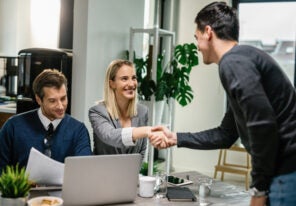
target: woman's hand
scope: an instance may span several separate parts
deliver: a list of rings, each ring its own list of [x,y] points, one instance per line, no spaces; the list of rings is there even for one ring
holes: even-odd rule
[[[170,131],[167,127],[161,126],[151,127],[151,133],[149,136],[150,143],[155,147],[159,149],[163,149],[177,144],[177,139],[176,134]]]

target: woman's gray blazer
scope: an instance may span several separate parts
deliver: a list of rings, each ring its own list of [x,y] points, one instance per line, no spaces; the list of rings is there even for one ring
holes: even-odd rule
[[[94,149],[94,154],[98,155],[101,154],[117,154],[136,153],[140,153],[144,159],[147,142],[146,138],[139,139],[135,142],[135,146],[125,146],[122,141],[122,137],[121,132],[122,132],[122,128],[118,119],[115,120],[111,118],[103,102],[101,102],[94,106],[89,109],[89,119],[91,123],[93,131]],[[137,104],[137,116],[133,117],[131,123],[132,127],[148,126],[148,109],[145,105]]]

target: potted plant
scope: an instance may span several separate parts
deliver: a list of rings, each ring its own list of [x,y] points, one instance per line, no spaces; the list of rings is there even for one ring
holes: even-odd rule
[[[0,199],[1,205],[9,206],[10,205],[18,206],[22,206],[26,205],[26,203],[29,193],[31,186],[31,184],[29,180],[29,176],[26,172],[24,167],[20,169],[18,164],[15,166],[8,166],[4,169],[0,178],[0,187],[1,197]]]
[[[144,175],[142,176],[147,176],[148,174],[148,162],[142,162],[140,170],[140,174]],[[153,174],[157,173],[159,171],[158,166],[159,162],[157,161],[155,161],[153,167]]]
[[[169,61],[167,65],[163,64],[164,55],[159,53],[157,60],[157,75],[156,82],[152,79],[151,64],[151,54],[149,54],[144,58],[137,58],[134,53],[134,63],[136,68],[136,72],[139,85],[138,86],[138,92],[140,100],[150,101],[152,95],[155,95],[155,101],[169,100],[169,98],[173,98],[182,106],[186,106],[192,101],[194,97],[192,88],[189,84],[190,76],[191,71],[194,66],[198,65],[198,54],[196,45],[192,43],[186,43],[175,46],[173,58]],[[127,57],[128,59],[128,52]]]
[[[198,56],[197,49],[196,45],[192,43],[190,44],[186,43],[182,45],[178,45],[175,47],[173,59],[169,62],[168,66],[164,67],[164,71],[158,61],[157,72],[158,72],[157,77],[157,83],[155,93],[155,97],[156,101],[160,101],[165,99],[174,98],[181,106],[185,106],[189,104],[193,99],[194,95],[193,96],[193,91],[190,85],[189,86],[190,74],[193,66],[198,65]],[[158,58],[160,62],[163,57]]]

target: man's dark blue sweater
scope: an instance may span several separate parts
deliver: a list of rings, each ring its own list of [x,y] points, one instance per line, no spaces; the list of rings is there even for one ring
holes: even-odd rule
[[[3,125],[0,134],[0,176],[3,169],[8,165],[16,165],[18,162],[21,167],[26,166],[31,148],[33,147],[43,153],[45,149],[44,144],[44,140],[46,133],[46,131],[39,118],[37,110],[33,110],[28,112],[13,116]],[[84,124],[71,117],[72,116],[66,114],[54,132],[52,137],[51,154],[51,158],[63,163],[65,158],[68,156],[76,156],[91,155],[90,139],[88,131]]]

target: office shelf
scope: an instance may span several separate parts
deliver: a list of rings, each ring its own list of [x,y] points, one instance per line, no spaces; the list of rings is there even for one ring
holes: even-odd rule
[[[161,29],[157,27],[144,29],[145,28],[131,28],[130,31],[129,57],[129,61],[133,61],[134,57],[134,48],[135,48],[134,44],[135,34],[146,34],[149,36],[148,43],[153,46],[152,57],[152,80],[156,81],[157,57],[159,53],[160,45],[160,39],[166,40],[170,40],[169,43],[163,41],[163,45],[166,49],[167,53],[166,59],[170,60],[173,56],[174,49],[175,45],[175,33],[167,30]],[[153,175],[154,153],[154,147],[150,144],[148,144],[148,150],[145,152],[148,152],[148,175]],[[169,99],[169,103],[165,105],[170,108],[170,111],[167,118],[169,120],[166,122],[164,122],[172,131],[173,127],[173,119],[174,101],[170,100]],[[149,109],[150,113],[151,121],[151,125],[156,125],[156,115],[158,115],[155,105],[155,100],[154,95],[151,100],[152,103]],[[171,165],[171,149],[169,148],[166,155],[166,170],[169,174]]]

